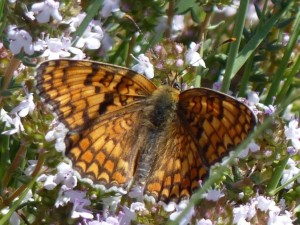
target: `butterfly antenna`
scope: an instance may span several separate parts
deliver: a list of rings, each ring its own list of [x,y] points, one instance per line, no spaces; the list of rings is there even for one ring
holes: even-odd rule
[[[216,53],[219,48],[226,44],[231,43],[236,41],[236,38],[234,37],[232,37],[224,41],[220,44],[215,47],[207,54],[205,58],[207,58],[212,55]]]

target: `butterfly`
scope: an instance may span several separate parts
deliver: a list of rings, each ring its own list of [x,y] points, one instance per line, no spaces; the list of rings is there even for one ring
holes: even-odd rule
[[[92,61],[59,59],[44,62],[37,68],[36,85],[40,95],[57,116],[58,120],[64,124],[69,131],[65,139],[66,147],[66,155],[71,159],[73,166],[82,177],[109,188],[116,187],[128,190],[136,186],[142,186],[145,194],[153,197],[157,201],[168,202],[172,201],[177,202],[190,197],[193,191],[199,187],[199,181],[203,180],[208,176],[210,167],[220,160],[245,139],[256,123],[255,115],[246,105],[230,96],[205,88],[195,88],[181,92],[174,88],[164,85],[157,87],[144,76],[126,68]]]

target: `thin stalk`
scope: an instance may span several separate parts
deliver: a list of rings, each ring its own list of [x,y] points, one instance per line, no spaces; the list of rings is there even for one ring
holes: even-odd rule
[[[296,18],[293,28],[293,32],[291,32],[292,34],[285,50],[285,52],[276,73],[274,75],[272,80],[273,80],[267,96],[264,102],[265,106],[266,105],[272,104],[273,98],[276,94],[279,89],[280,82],[285,79],[284,78],[285,72],[288,66],[289,60],[292,53],[299,37],[300,33],[300,11],[299,11]]]
[[[234,66],[241,40],[245,22],[249,3],[249,0],[243,0],[245,1],[240,1],[240,5],[235,21],[235,26],[233,31],[233,35],[236,39],[236,41],[232,43],[231,43],[229,51],[228,58],[225,70],[224,78],[222,84],[221,91],[225,93],[227,93],[229,89],[232,77],[233,77],[233,70]]]
[[[21,195],[23,196],[24,191],[26,191],[27,192],[30,185],[27,184],[23,184],[6,199],[4,200],[0,206],[0,210],[4,207],[5,207],[11,204],[13,201],[15,199]],[[30,184],[33,182],[33,184],[40,173],[41,170],[45,159],[45,154],[43,151],[41,154],[40,152],[38,159],[37,164],[31,176],[32,178],[32,182],[31,180]],[[11,207],[10,211],[14,208],[12,207]],[[0,224],[2,224],[1,221],[3,220],[0,220]],[[7,215],[6,213],[5,217]],[[18,203],[17,206],[19,205]]]
[[[236,59],[233,67],[232,74],[234,76],[244,64],[246,61],[266,37],[271,29],[275,26],[276,22],[281,18],[282,14],[287,11],[288,7],[292,0],[290,0],[286,3],[286,7],[275,14],[269,19],[266,22],[257,32],[244,47],[239,53]]]
[[[297,73],[300,69],[300,57],[299,55],[292,69],[288,75],[286,77],[286,81],[285,81],[281,90],[277,96],[275,101],[275,105],[281,102],[285,97],[286,96],[290,86],[292,85],[292,82]]]
[[[131,59],[131,55],[133,51],[134,46],[136,42],[136,38],[135,35],[132,35],[132,36],[129,42],[127,50],[126,62],[125,63],[126,67],[129,67],[130,65]]]
[[[249,78],[252,71],[253,61],[254,56],[254,52],[253,52],[246,64],[244,72],[240,83],[239,94],[240,97],[246,97],[246,95],[248,84]]]
[[[14,57],[13,56],[4,74],[4,82],[1,88],[2,93],[5,89],[6,91],[13,77],[14,72],[17,70],[21,63],[22,62],[18,59]],[[3,96],[0,96],[0,103],[2,102]]]
[[[175,6],[175,1],[173,0],[169,0],[169,5],[167,14],[168,14],[167,20],[167,24],[166,33],[165,31],[166,38],[170,38],[171,36],[172,21],[173,21]]]
[[[45,158],[45,153],[41,153],[39,156],[38,161],[38,163],[32,175],[32,179],[29,184],[23,184],[17,191],[17,193],[9,198],[9,201],[6,201],[5,204],[4,203],[2,204],[8,206],[7,205],[11,204],[10,211],[9,209],[8,213],[3,216],[0,220],[0,224],[7,224],[7,222],[12,215],[17,209],[18,208],[28,192],[33,186],[35,183],[41,169],[43,165]],[[16,201],[12,203],[12,201],[17,197],[19,197]]]
[[[5,174],[3,178],[3,179],[2,183],[4,188],[7,187],[8,183],[9,183],[14,171],[20,166],[20,162],[24,159],[26,152],[26,143],[22,143],[13,161],[8,169]]]
[[[206,38],[207,32],[208,32],[208,28],[210,25],[211,20],[213,15],[213,11],[212,9],[208,11],[207,11],[203,22],[202,24],[201,31],[199,35],[199,42],[201,45],[199,51],[200,56],[203,57],[203,44]],[[195,73],[196,73],[194,85],[196,87],[201,87],[201,75],[202,67],[197,67],[199,68],[195,69]]]
[[[72,37],[73,37],[73,41],[72,45],[75,46],[79,38],[80,37],[82,36],[87,27],[94,17],[96,15],[99,13],[99,10],[103,4],[103,0],[94,0],[88,7],[86,16],[81,23],[77,29],[74,33]]]
[[[267,193],[273,195],[276,193],[275,191],[282,176],[283,171],[287,164],[289,157],[290,156],[286,156],[283,160],[280,161],[274,172],[271,177],[270,181],[267,186]]]

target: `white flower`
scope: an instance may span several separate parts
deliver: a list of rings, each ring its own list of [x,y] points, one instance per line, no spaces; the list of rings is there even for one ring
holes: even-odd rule
[[[20,225],[20,216],[15,212],[14,211],[12,215],[9,220],[9,221],[11,225]]]
[[[62,16],[60,14],[58,10],[59,6],[59,2],[56,2],[52,0],[46,0],[43,2],[33,4],[31,10],[36,14],[37,14],[36,18],[39,23],[47,23],[50,21],[50,17],[58,21],[60,21],[62,20]]]
[[[93,217],[92,212],[84,208],[85,206],[89,206],[91,203],[89,199],[86,199],[86,192],[82,191],[69,190],[65,191],[61,190],[55,204],[56,207],[63,206],[67,204],[69,202],[73,203],[73,208],[71,214],[71,218],[78,218],[80,217],[88,219],[93,219]]]
[[[140,202],[133,202],[130,207],[130,210],[134,212],[137,211],[141,211],[146,210],[145,205],[144,203]]]
[[[138,63],[132,67],[132,70],[136,71],[138,73],[146,75],[146,76],[148,79],[152,79],[154,76],[154,70],[153,66],[150,62],[149,58],[143,54],[141,54],[137,57],[139,58],[134,58],[136,57],[132,56]]]
[[[128,194],[129,197],[132,198],[136,199],[138,201],[142,201],[144,196],[143,192],[143,188],[140,186],[136,186],[132,188]]]
[[[296,120],[291,120],[288,126],[285,126],[285,130],[284,132],[287,140],[291,140],[291,141],[293,145],[296,149],[300,149],[300,128],[298,128],[298,121]]]
[[[55,183],[54,181],[54,177],[53,175],[50,175],[45,177],[46,178],[43,186],[46,190],[53,190],[57,185],[56,181]],[[44,180],[40,179],[38,180],[42,181]]]
[[[274,208],[276,204],[275,203],[273,200],[265,198],[264,196],[259,196],[256,198],[257,204],[257,208],[260,209],[260,210],[265,212]]]
[[[104,18],[106,18],[111,15],[112,12],[116,12],[120,10],[120,4],[119,0],[104,0],[102,4],[103,4],[102,11],[101,9],[100,15]]]
[[[296,113],[292,112],[293,105],[291,104],[290,104],[285,108],[284,113],[282,117],[283,119],[289,121],[293,119],[294,117],[295,119],[295,114]]]
[[[283,170],[281,181],[281,185],[283,185],[292,179],[294,179],[292,178],[300,173],[300,169],[296,167],[296,165],[295,161],[290,158],[289,158],[287,163],[288,167],[288,168]],[[293,186],[294,182],[292,182],[285,186],[285,189],[289,189]],[[299,179],[298,182],[300,181]]]
[[[101,41],[101,55],[105,55],[106,52],[110,50],[112,50],[113,45],[114,41],[114,40],[105,30],[103,33],[103,37]]]
[[[19,215],[15,212],[14,211],[9,219],[9,224],[12,225],[20,225],[21,223],[20,224],[20,219]],[[7,207],[2,209],[0,214],[1,216],[7,214],[9,212],[9,208]]]
[[[61,39],[55,38],[51,38],[47,40],[47,45],[48,47],[44,52],[42,56],[45,57],[46,57],[51,60],[54,59],[56,59],[68,57],[70,56],[70,53],[66,51],[65,52],[65,47],[62,42]]]
[[[67,191],[60,189],[58,196],[55,202],[55,207],[58,208],[60,206],[64,206],[70,201],[70,197],[65,195],[65,193],[69,192],[70,191],[74,191],[72,190],[67,190]]]
[[[114,224],[127,225],[131,224],[131,221],[135,221],[137,217],[135,212],[138,211],[142,211],[146,210],[145,205],[144,203],[140,202],[135,202],[131,204],[130,209],[128,207],[124,206],[123,207],[123,211],[120,211],[119,214],[119,220],[117,224],[115,221],[115,219],[113,219],[111,224]],[[109,222],[107,218],[106,221],[107,222]]]
[[[26,176],[31,176],[36,167],[37,163],[37,160],[29,160],[27,161],[28,165],[24,172]]]
[[[28,115],[28,114],[32,114],[33,110],[34,112],[35,105],[33,101],[33,93],[29,93],[27,88],[25,86],[24,89],[26,94],[26,98],[25,99],[21,101],[19,105],[13,109],[12,108],[11,114],[17,114],[21,117],[24,117]]]
[[[176,211],[174,212],[169,216],[170,220],[175,220],[182,212],[186,207],[187,203],[188,202],[183,201],[181,202],[180,202],[176,209]],[[188,225],[190,223],[191,219],[194,214],[195,211],[194,208],[191,208],[187,214],[185,214],[185,216],[180,222],[179,220],[179,225]]]
[[[245,195],[245,193],[244,192],[240,192],[238,195],[239,200],[240,199],[243,199]]]
[[[0,120],[5,123],[6,128],[7,127],[11,127],[12,121],[12,119],[8,114],[3,108],[1,108],[0,113]]]
[[[248,210],[249,210],[249,206],[247,205],[240,205],[240,206],[233,209],[233,224],[242,224],[248,221],[246,221]]]
[[[80,217],[88,219],[92,219],[93,217],[92,212],[84,208],[85,206],[89,206],[91,204],[90,200],[86,199],[86,192],[82,191],[68,190],[70,191],[66,191],[62,194],[69,200],[69,202],[73,203],[73,208],[71,214],[71,218],[78,218]]]
[[[75,56],[73,57],[77,59],[82,59],[85,57],[84,53],[79,49],[71,46],[71,39],[66,37],[62,37],[61,39],[55,38],[47,38],[46,41],[46,46],[48,47],[44,52],[42,56],[45,57],[47,57],[49,59],[56,59],[70,57],[72,52]]]
[[[184,28],[184,16],[182,15],[176,15],[173,17],[172,24],[172,31],[175,32],[175,33],[179,31],[180,31],[181,33]]]
[[[86,17],[86,13],[81,13],[77,15],[78,16],[73,17],[68,21],[66,22],[69,24],[69,28],[68,28],[71,33],[72,31],[72,33],[76,31],[79,26],[82,22],[85,17]]]
[[[44,183],[43,187],[48,190],[53,190],[57,185],[62,184],[61,190],[66,191],[72,189],[76,186],[77,186],[77,178],[74,174],[73,170],[70,165],[67,164],[63,162],[57,166],[57,174],[53,175],[48,175],[42,174],[38,179],[39,182],[44,182]]]
[[[205,68],[206,68],[205,62],[204,61],[201,57],[199,53],[197,52],[200,46],[200,44],[197,44],[193,42],[190,45],[190,47],[185,56],[185,60],[186,64],[193,66],[201,66]]]
[[[77,186],[77,178],[74,174],[74,172],[70,165],[67,164],[63,162],[57,166],[57,169],[58,171],[54,178],[54,182],[58,183],[57,184],[61,183],[63,184],[62,188],[66,190],[69,189],[71,189]]]
[[[242,159],[247,157],[249,153],[249,151],[252,152],[256,152],[260,150],[260,146],[253,141],[251,141],[247,147],[241,151],[238,155],[239,158],[243,158]]]
[[[255,105],[255,104],[259,103],[260,100],[257,92],[251,91],[247,93],[249,103],[251,103],[251,105]]]
[[[81,37],[78,37],[78,39],[76,43],[76,47],[82,49],[80,48],[86,47],[86,48],[94,50],[95,49],[99,49],[101,45],[101,40],[103,39],[104,35],[104,34],[101,27],[100,21],[96,20],[92,20],[89,24],[84,32]],[[76,30],[83,20],[87,14],[83,13],[81,14],[80,14],[76,17],[72,18],[70,22],[70,31],[72,32],[76,31]]]
[[[267,225],[293,225],[293,222],[291,218],[291,214],[287,211],[282,215],[279,215],[279,212],[274,211],[270,211],[268,220]]]
[[[14,128],[6,131],[3,131],[2,134],[7,135],[11,135],[17,133],[22,132],[24,131],[24,127],[23,126],[20,118],[18,114],[14,114],[14,116],[10,122],[12,126],[13,124],[14,126]]]
[[[119,221],[117,221],[119,220],[111,216],[110,216],[106,218],[105,221],[94,220],[90,221],[86,221],[85,224],[90,225],[120,225]]]
[[[204,195],[207,200],[212,201],[216,201],[214,202],[219,201],[217,200],[224,196],[224,194],[219,190],[214,189],[210,189],[210,191],[209,189],[205,195]]]
[[[111,216],[106,218],[106,222],[110,224],[111,225],[119,225],[119,221],[115,218]]]
[[[78,218],[80,217],[88,219],[92,219],[93,217],[92,211],[82,208],[87,205],[90,205],[90,201],[86,199],[76,199],[73,204],[74,204],[73,207],[71,214],[71,218]]]
[[[32,38],[30,34],[27,31],[23,30],[19,30],[15,25],[7,27],[9,28],[7,34],[8,38],[10,41],[9,47],[13,54],[15,54],[15,55],[20,53],[22,49],[28,55],[32,55],[34,52],[34,46],[32,42]]]
[[[130,225],[131,223],[131,221],[135,221],[137,216],[136,216],[135,212],[131,211],[128,207],[124,206],[123,207],[123,211],[120,211],[119,216],[120,220],[119,218],[119,224],[126,225]]]
[[[104,210],[109,209],[111,211],[116,211],[117,207],[118,207],[121,200],[121,196],[110,196],[106,197],[101,199],[101,200],[103,203]]]
[[[68,132],[68,130],[63,123],[59,123],[58,125],[53,128],[53,130],[52,130],[47,133],[45,137],[46,141],[50,142],[56,139],[55,148],[58,152],[64,152],[66,148],[65,142],[64,141],[65,137]]]
[[[208,219],[203,219],[203,218],[195,223],[197,224],[195,225],[213,225],[212,221]]]

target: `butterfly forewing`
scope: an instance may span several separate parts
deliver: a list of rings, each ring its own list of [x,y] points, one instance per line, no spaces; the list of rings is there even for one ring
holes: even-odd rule
[[[41,97],[43,97],[45,102],[52,106],[52,110],[56,113],[58,117],[66,126],[69,130],[81,129],[97,117],[107,113],[112,113],[130,104],[144,99],[152,93],[157,88],[153,84],[144,77],[128,69],[101,63],[88,61],[66,60],[45,61],[40,65],[37,71],[37,88]]]
[[[37,70],[37,88],[41,97],[51,106],[52,110],[56,113],[58,120],[65,124],[70,131],[67,135],[65,141],[67,146],[66,155],[72,159],[73,165],[83,178],[88,178],[97,184],[103,184],[107,187],[114,186],[125,187],[131,179],[135,165],[135,159],[137,151],[134,147],[137,134],[136,134],[139,118],[139,114],[142,109],[143,103],[152,92],[157,88],[143,76],[125,68],[115,66],[101,63],[87,61],[65,60],[44,61]]]

